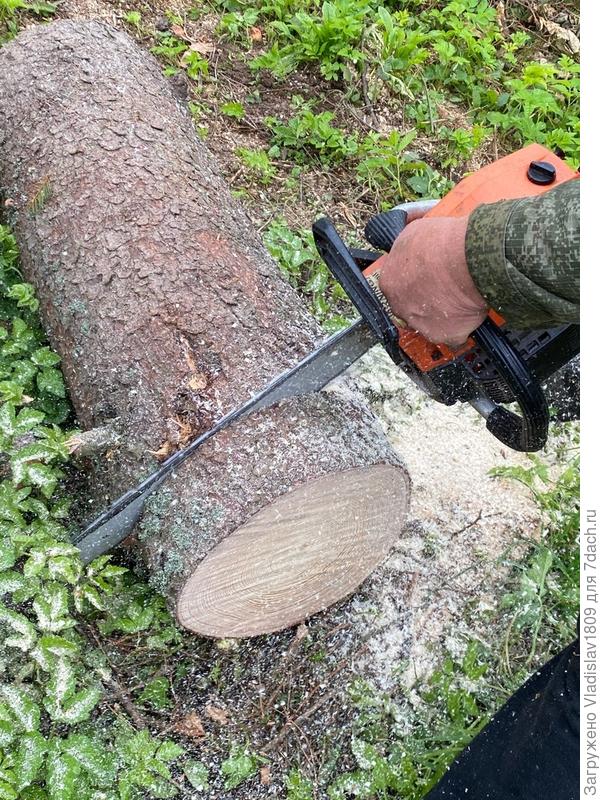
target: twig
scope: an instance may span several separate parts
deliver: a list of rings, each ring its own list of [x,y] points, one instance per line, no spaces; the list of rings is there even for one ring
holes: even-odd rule
[[[478,523],[482,518],[482,513],[483,509],[480,509],[476,518],[472,521],[463,527],[451,533],[450,535],[452,538],[464,532],[472,527]]]
[[[268,742],[266,746],[261,748],[261,752],[267,753],[278,747],[288,734],[290,728],[297,727],[300,722],[304,721],[314,714],[319,708],[331,699],[341,693],[341,690],[332,690],[316,700],[307,710],[293,720],[288,720],[283,726],[275,738]]]
[[[141,730],[150,726],[137,709],[127,689],[114,677],[108,676],[101,679],[110,686],[118,697],[120,703],[129,715],[135,727],[139,730]],[[110,669],[113,674],[117,674],[99,638],[91,625],[85,625],[87,631],[95,641],[96,645],[103,654]]]
[[[316,700],[312,705],[292,720],[288,719],[275,737],[261,751],[268,752],[278,746],[286,737],[290,727],[309,717],[328,700],[340,692],[339,688],[338,690],[332,690]],[[362,654],[368,647],[367,642],[350,657],[343,659],[333,671],[332,671],[310,691],[296,710],[296,712],[300,711],[315,695],[321,686],[332,681],[332,679],[350,663],[351,658],[355,658]]]

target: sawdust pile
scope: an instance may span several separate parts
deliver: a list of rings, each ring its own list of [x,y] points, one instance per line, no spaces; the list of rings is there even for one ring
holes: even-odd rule
[[[435,654],[440,645],[459,656],[473,635],[485,639],[486,630],[474,631],[466,620],[467,612],[495,608],[504,572],[502,557],[536,534],[540,516],[526,489],[514,481],[490,477],[489,472],[494,467],[529,463],[526,455],[509,450],[486,431],[484,422],[471,407],[460,404],[448,408],[424,396],[378,347],[373,349],[352,370],[351,379],[378,415],[390,439],[407,466],[413,484],[410,524],[400,537],[394,551],[375,577],[377,591],[370,590],[368,602],[358,596],[353,603],[368,639],[368,652],[358,669],[384,689],[389,689],[400,680],[407,687],[435,668]],[[405,668],[398,674],[399,664]]]

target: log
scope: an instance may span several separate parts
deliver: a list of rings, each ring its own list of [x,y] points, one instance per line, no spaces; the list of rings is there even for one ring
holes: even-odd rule
[[[89,459],[90,495],[85,504],[90,515],[155,469],[159,461],[200,433],[310,351],[321,334],[300,298],[281,276],[240,205],[231,196],[210,153],[195,134],[191,118],[154,61],[126,35],[100,22],[61,21],[28,29],[0,50],[0,183],[21,250],[25,277],[37,287],[42,317],[52,345],[58,351],[77,418],[83,429],[109,427],[117,445]],[[248,636],[284,629],[350,594],[382,560],[401,532],[407,509],[409,478],[373,416],[343,382],[332,390],[286,402],[248,417],[212,439],[150,499],[138,528],[137,551],[149,569],[152,584],[167,596],[182,626],[210,637]]]

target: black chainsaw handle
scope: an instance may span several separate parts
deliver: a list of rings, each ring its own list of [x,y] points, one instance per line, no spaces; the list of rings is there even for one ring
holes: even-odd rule
[[[391,353],[397,346],[397,329],[377,298],[351,253],[340,237],[331,221],[324,217],[313,223],[312,230],[316,248],[327,266],[346,292],[377,338]]]
[[[538,382],[521,356],[511,344],[502,330],[488,317],[472,334],[475,341],[490,357],[495,367],[512,391],[521,412],[521,417],[496,403],[486,418],[486,427],[495,437],[511,448],[523,452],[534,452],[543,448],[547,440],[549,421],[549,412],[546,397]]]
[[[543,448],[547,440],[549,420],[547,400],[541,387],[520,355],[512,346],[502,330],[488,317],[472,335],[478,346],[488,354],[497,370],[510,388],[521,411],[521,417],[490,401],[484,404],[474,403],[474,407],[485,416],[487,429],[499,440],[513,449],[523,452],[534,452]],[[406,225],[406,215],[404,211],[395,210],[376,215],[367,224],[364,234],[371,245],[388,252]]]

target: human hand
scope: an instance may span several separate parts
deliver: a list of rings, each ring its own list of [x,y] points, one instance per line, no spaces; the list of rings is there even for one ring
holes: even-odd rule
[[[445,343],[456,348],[465,342],[469,336],[485,319],[488,306],[473,282],[466,263],[465,246],[468,217],[433,217],[413,220],[397,238],[389,254],[384,257],[380,272],[379,285],[395,315],[434,343]]]

